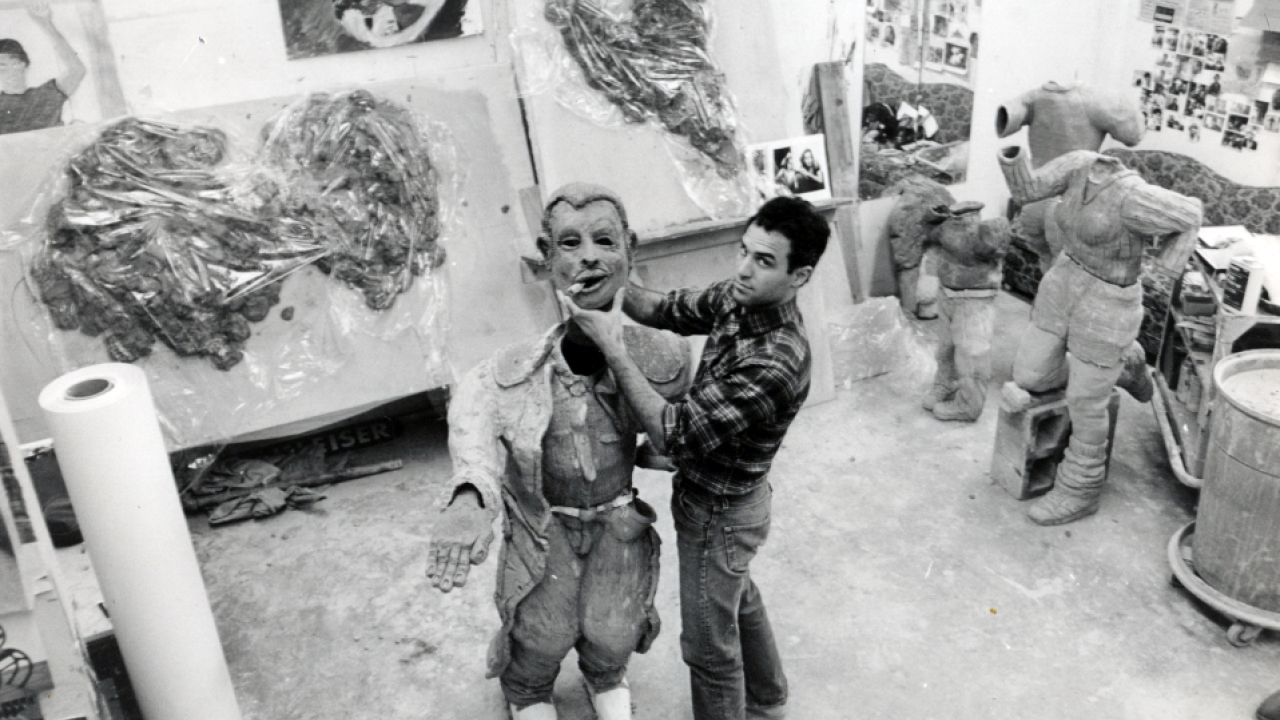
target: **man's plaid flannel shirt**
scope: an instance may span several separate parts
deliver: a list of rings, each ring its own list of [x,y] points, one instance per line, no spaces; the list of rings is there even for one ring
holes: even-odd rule
[[[685,335],[704,334],[708,337],[694,382],[685,400],[667,405],[662,418],[666,451],[681,473],[683,482],[691,483],[700,491],[717,495],[743,495],[763,483],[788,428],[808,394],[810,383],[810,351],[802,320],[794,300],[780,306],[762,309],[743,308],[731,296],[731,279],[699,291],[686,289],[669,292],[660,305],[655,326]]]

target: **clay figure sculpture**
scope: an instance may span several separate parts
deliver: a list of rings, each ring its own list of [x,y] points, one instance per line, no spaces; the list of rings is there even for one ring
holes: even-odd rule
[[[502,625],[488,653],[488,677],[498,677],[514,720],[555,720],[552,691],[562,660],[574,648],[597,714],[602,720],[630,719],[630,694],[624,675],[631,652],[645,652],[660,629],[654,600],[658,578],[659,539],[652,527],[655,511],[634,495],[631,472],[646,456],[636,437],[643,427],[620,393],[602,354],[573,321],[558,324],[540,337],[505,348],[465,375],[449,407],[449,445],[454,467],[450,504],[439,514],[429,551],[428,575],[433,585],[446,592],[465,583],[470,565],[484,561],[492,538],[491,521],[500,513],[505,521],[495,597]],[[636,241],[620,199],[604,187],[572,183],[555,192],[545,207],[539,247],[550,267],[555,287],[582,307],[606,309],[627,282]],[[673,400],[687,391],[691,373],[688,341],[647,328],[627,327],[623,336],[629,352],[653,388]]]
[[[903,311],[910,314],[917,314],[920,303],[918,292],[927,228],[923,221],[926,213],[933,207],[953,204],[955,200],[946,187],[937,182],[921,176],[910,176],[896,183],[885,192],[884,197],[898,197],[888,219],[889,244],[898,287],[900,302]]]
[[[1009,223],[1004,217],[982,221],[979,214],[984,204],[976,202],[964,202],[949,206],[938,206],[928,211],[925,218],[928,229],[926,244],[936,255],[937,273],[941,288],[939,298],[940,336],[936,356],[938,364],[932,387],[922,405],[940,420],[976,421],[982,413],[991,371],[990,353],[994,314],[994,299],[1000,287],[1002,260],[1010,239]]]
[[[1152,387],[1143,349],[1136,341],[1143,318],[1141,272],[1145,244],[1153,238],[1159,250],[1155,268],[1170,274],[1180,273],[1192,253],[1202,217],[1202,201],[1149,184],[1114,158],[1089,151],[1072,151],[1033,171],[1022,148],[1008,147],[1001,151],[999,161],[1014,201],[1023,204],[1051,197],[1062,199],[1055,215],[1063,230],[1064,248],[1042,280],[1031,313],[1031,324],[1023,335],[1014,361],[1013,380],[1002,388],[1002,403],[1007,410],[1019,411],[1029,406],[1031,393],[1064,387],[1072,432],[1052,490],[1033,505],[1028,515],[1034,522],[1046,525],[1067,523],[1096,512],[1106,476],[1107,404],[1112,387],[1119,386],[1143,403],[1150,400]]]
[[[1135,146],[1145,133],[1144,117],[1137,101],[1128,95],[1077,84],[1064,85],[1051,81],[1001,105],[997,111],[996,128],[999,138],[1009,137],[1027,126],[1032,168],[1037,168],[1071,151],[1082,150],[1098,151],[1106,137],[1111,137],[1127,146]],[[1048,198],[1022,207],[1013,225],[1013,233],[1024,240],[1040,257],[1043,270],[1047,271],[1063,245],[1062,231],[1055,217],[1058,198]]]

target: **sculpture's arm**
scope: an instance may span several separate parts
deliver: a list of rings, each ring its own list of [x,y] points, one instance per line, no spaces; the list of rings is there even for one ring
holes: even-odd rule
[[[1033,100],[1035,91],[1031,91],[1001,105],[997,108],[996,127],[998,137],[1003,138],[1014,134],[1024,126],[1030,124],[1033,118]]]
[[[1018,146],[1010,146],[1000,150],[999,163],[1014,201],[1020,205],[1063,194],[1068,189],[1072,175],[1078,170],[1086,167],[1098,157],[1098,153],[1082,150],[1065,154],[1033,170],[1028,159],[1028,153]]]
[[[492,524],[501,506],[499,486],[508,456],[495,420],[496,388],[488,378],[488,364],[484,363],[464,377],[451,401],[448,415],[450,452],[455,471],[449,489],[449,502],[435,519],[428,551],[427,574],[433,586],[447,593],[452,587],[465,584],[470,565],[483,562],[493,539]]]
[[[1131,147],[1137,145],[1145,134],[1145,120],[1137,101],[1129,95],[1115,92],[1098,90],[1090,93],[1086,100],[1086,109],[1091,122],[1098,128],[1125,145]]]
[[[1183,195],[1154,185],[1144,184],[1133,189],[1126,197],[1121,209],[1121,219],[1126,229],[1132,232],[1153,237],[1160,249],[1156,259],[1158,267],[1167,272],[1176,274],[1181,273],[1195,247],[1202,218],[1202,203],[1200,199]]]

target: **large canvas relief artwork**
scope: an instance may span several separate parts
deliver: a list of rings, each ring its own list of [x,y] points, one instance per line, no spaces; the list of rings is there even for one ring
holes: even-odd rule
[[[300,59],[377,48],[384,48],[478,34],[483,30],[479,0],[278,0],[282,18],[288,59]]]

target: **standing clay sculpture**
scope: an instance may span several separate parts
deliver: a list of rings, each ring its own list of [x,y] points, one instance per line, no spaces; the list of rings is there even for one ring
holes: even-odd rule
[[[1141,402],[1150,401],[1152,386],[1142,347],[1136,342],[1143,316],[1140,276],[1144,247],[1152,239],[1161,250],[1156,263],[1165,272],[1180,273],[1192,252],[1202,217],[1201,201],[1149,184],[1114,158],[1089,151],[1072,151],[1033,171],[1023,149],[1009,146],[1000,152],[999,162],[1015,202],[1023,204],[1056,196],[1062,202],[1054,214],[1063,231],[1064,247],[1041,282],[1026,331],[1015,356],[1013,380],[1002,388],[1002,403],[1008,411],[1023,411],[1031,402],[1030,392],[1043,392],[1064,387],[1072,432],[1052,490],[1033,506],[1028,514],[1035,523],[1050,525],[1070,522],[1095,512],[1106,476],[1107,404],[1112,387],[1120,386]]]
[[[1145,124],[1140,105],[1129,95],[1076,84],[1065,86],[1051,81],[1001,105],[997,111],[996,126],[998,137],[1010,137],[1026,125],[1032,167],[1037,168],[1069,152],[1080,150],[1098,151],[1107,135],[1128,146],[1135,146],[1144,136]],[[1055,217],[1058,198],[1048,198],[1022,207],[1013,227],[1013,234],[1023,238],[1040,257],[1042,269],[1046,272],[1063,246],[1063,232]]]
[[[994,301],[1000,286],[1002,259],[1010,239],[1009,222],[1003,218],[982,221],[979,214],[984,204],[976,202],[964,202],[951,206],[940,205],[927,211],[925,221],[928,230],[926,244],[936,255],[937,274],[941,288],[939,300],[939,344],[936,355],[938,365],[932,388],[922,405],[940,420],[976,421],[982,413],[991,371],[990,351],[993,331]]]
[[[558,324],[540,337],[505,348],[464,376],[449,407],[449,447],[455,469],[448,504],[436,521],[427,571],[433,585],[445,591],[465,582],[469,565],[483,562],[493,535],[490,524],[498,513],[505,517],[495,597],[501,624],[488,653],[488,677],[498,677],[513,720],[555,720],[551,695],[563,659],[574,648],[597,716],[603,720],[628,720],[632,714],[625,672],[632,652],[645,652],[660,630],[654,601],[658,574],[659,545],[653,509],[634,495],[631,473],[645,453],[636,440],[643,427],[623,399],[601,352],[572,321]],[[539,248],[549,264],[555,288],[586,309],[607,309],[627,282],[636,241],[619,198],[603,187],[573,183],[555,192],[545,209]],[[642,326],[623,329],[628,352],[653,387],[670,400],[682,396],[691,381],[688,341]]]
[[[897,182],[887,190],[883,197],[897,197],[888,219],[889,245],[898,288],[901,307],[907,314],[917,314],[920,303],[918,292],[927,228],[923,221],[928,209],[941,205],[950,205],[956,201],[946,187],[935,181],[919,176],[912,176]]]

